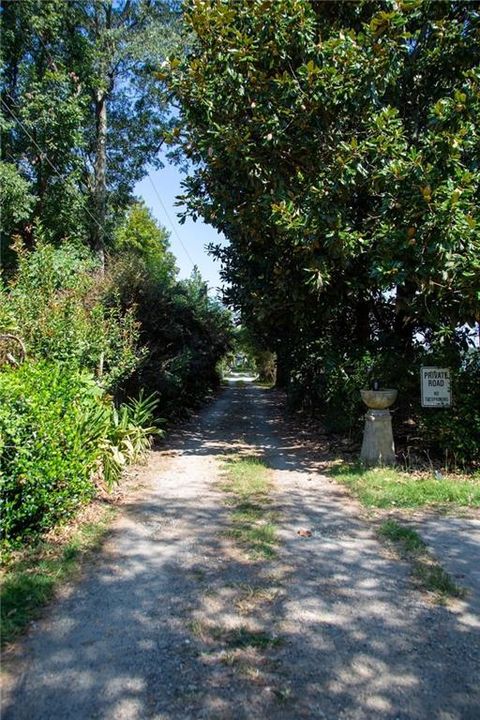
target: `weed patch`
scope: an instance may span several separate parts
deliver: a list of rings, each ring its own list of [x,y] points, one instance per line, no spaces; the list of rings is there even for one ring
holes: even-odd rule
[[[98,548],[105,535],[114,512],[112,508],[104,509],[97,521],[87,523],[75,529],[69,538],[64,541],[44,540],[18,553],[12,555],[3,573],[1,597],[1,630],[2,646],[12,642],[39,613],[42,607],[51,600],[58,586],[62,583],[73,578],[78,571],[80,561],[89,553]]]
[[[243,626],[227,631],[223,635],[223,640],[226,646],[231,649],[237,649],[253,648],[261,650],[265,650],[270,648],[279,646],[281,643],[281,638],[262,631],[253,631]]]
[[[194,620],[190,625],[190,630],[195,636],[204,640],[208,640],[221,643],[226,652],[231,652],[236,650],[253,648],[261,651],[270,648],[279,646],[281,643],[281,638],[262,631],[252,630],[243,625],[235,628],[225,628],[221,626],[214,625],[210,625],[198,620]]]
[[[257,610],[260,606],[273,603],[278,596],[280,591],[278,587],[260,586],[253,586],[246,584],[242,584],[238,586],[241,593],[240,597],[236,600],[235,605],[240,614],[247,615]]]
[[[414,553],[413,552],[425,551],[426,547],[425,543],[416,531],[400,524],[393,520],[389,520],[383,523],[379,531],[380,535],[393,542],[401,543],[406,552]]]
[[[395,544],[401,557],[411,562],[413,574],[418,585],[424,590],[433,594],[438,602],[443,602],[449,597],[464,598],[465,590],[457,585],[451,577],[428,551],[425,543],[416,531],[393,520],[388,520],[382,524],[379,530],[379,535]]]
[[[235,457],[225,461],[225,471],[221,485],[221,489],[226,493],[226,502],[231,508],[230,518],[232,526],[224,533],[233,539],[255,559],[260,558],[269,559],[275,556],[275,548],[277,541],[275,520],[277,515],[269,509],[271,483],[270,472],[264,463],[255,457]]]
[[[271,482],[267,466],[258,457],[245,457],[237,456],[226,459],[224,463],[225,467],[224,482],[222,485],[222,490],[235,496],[236,504],[245,504],[246,507],[251,507],[260,501],[264,502],[268,500],[268,494],[271,488]]]

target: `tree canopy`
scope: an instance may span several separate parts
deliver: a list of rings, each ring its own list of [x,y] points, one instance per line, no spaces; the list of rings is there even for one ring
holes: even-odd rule
[[[227,296],[280,354],[289,338],[295,345],[332,331],[363,343],[391,344],[407,354],[419,332],[429,339],[454,335],[459,327],[479,319],[478,279],[480,268],[478,208],[479,186],[479,15],[477,3],[424,1],[335,3],[300,0],[250,0],[235,4],[221,0],[186,2],[185,21],[194,38],[188,56],[172,60],[164,73],[183,111],[171,138],[195,167],[186,181],[184,199],[192,216],[200,215],[228,236],[230,247],[213,250],[223,261],[223,275],[230,285]]]
[[[6,245],[10,229],[19,232],[28,240],[34,218],[40,216],[44,228],[56,242],[69,235],[86,239],[101,252],[111,239],[114,225],[131,200],[134,184],[145,174],[147,166],[160,166],[159,149],[169,122],[169,112],[154,73],[169,52],[180,43],[178,10],[175,2],[164,0],[74,0],[67,2],[52,0],[6,0],[2,5],[2,56],[3,76],[1,102],[2,118],[2,171],[7,177],[6,208],[10,222],[2,241]],[[22,211],[14,210],[20,195]]]

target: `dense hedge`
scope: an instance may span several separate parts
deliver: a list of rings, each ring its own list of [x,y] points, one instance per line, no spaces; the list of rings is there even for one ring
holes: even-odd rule
[[[3,536],[13,543],[28,535],[46,529],[72,514],[80,504],[90,499],[95,493],[93,470],[98,457],[98,445],[89,425],[89,418],[94,407],[102,402],[96,385],[90,376],[52,363],[41,362],[37,364],[29,363],[18,369],[0,373],[0,475],[2,494]]]
[[[111,265],[112,285],[124,308],[135,307],[135,315],[139,323],[139,339],[143,349],[143,355],[135,370],[123,386],[130,395],[135,395],[143,388],[148,393],[157,392],[160,396],[162,417],[170,418],[180,416],[197,407],[220,382],[218,365],[231,346],[233,335],[231,315],[218,301],[209,295],[207,285],[196,270],[189,279],[178,281],[164,264],[126,253],[113,260]]]
[[[364,406],[360,396],[360,390],[370,386],[373,379],[378,379],[382,387],[393,387],[399,389],[398,400],[393,409],[393,422],[399,450],[404,453],[422,454],[425,461],[430,457],[444,461],[448,467],[463,466],[480,462],[480,409],[479,400],[480,374],[480,352],[473,348],[469,351],[458,347],[436,349],[419,346],[408,360],[393,352],[366,352],[360,348],[337,348],[321,340],[307,348],[299,348],[292,358],[292,366],[288,388],[289,406],[320,413],[328,430],[360,438],[363,427]],[[450,367],[452,382],[452,408],[422,408],[420,396],[420,366]]]

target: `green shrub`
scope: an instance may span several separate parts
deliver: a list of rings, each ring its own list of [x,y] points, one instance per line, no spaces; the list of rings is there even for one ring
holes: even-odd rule
[[[11,545],[16,545],[35,535],[43,532],[72,515],[80,505],[91,499],[96,494],[96,481],[104,480],[109,487],[119,480],[122,470],[128,463],[137,461],[149,446],[151,435],[158,432],[152,423],[157,400],[152,397],[132,400],[116,409],[111,400],[98,386],[92,375],[71,366],[43,362],[28,362],[18,369],[0,372],[0,475],[4,540]]]
[[[57,248],[45,241],[41,232],[34,251],[28,251],[19,243],[15,244],[18,260],[17,272],[6,287],[0,282],[0,331],[13,331],[24,339],[30,357],[65,363],[95,372],[102,366],[102,385],[109,390],[114,390],[135,370],[143,355],[139,342],[139,326],[133,306],[122,307],[118,292],[110,287],[110,278],[100,276],[97,262],[88,249],[75,242],[66,242]]]
[[[99,458],[102,475],[107,487],[111,488],[120,478],[122,471],[126,465],[139,461],[150,447],[151,439],[154,435],[160,436],[163,432],[154,425],[154,416],[158,401],[157,397],[153,394],[146,398],[141,391],[139,399],[131,399],[126,403],[122,404],[119,409],[112,405],[109,426],[106,435],[99,444],[100,453]]]
[[[359,428],[363,411],[360,390],[369,386],[375,362],[369,352],[360,352],[348,354],[334,348],[320,339],[300,355],[298,365],[292,372],[289,393],[291,407],[300,407],[307,410],[319,409],[322,414],[327,430],[342,433],[351,433]]]
[[[219,302],[209,296],[207,286],[198,273],[194,272],[189,280],[176,281],[168,252],[163,263],[159,258],[154,261],[131,254],[116,259],[111,266],[112,284],[120,295],[124,307],[135,306],[140,328],[140,339],[145,349],[144,357],[132,377],[126,384],[126,389],[135,396],[143,387],[148,392],[158,392],[163,412],[169,418],[181,415],[198,405],[221,380],[216,366],[231,346],[232,334],[231,315]]]
[[[80,504],[92,498],[95,493],[91,470],[95,463],[97,449],[93,436],[85,433],[87,418],[91,407],[100,404],[100,391],[90,376],[58,365],[42,362],[37,364],[27,363],[19,369],[0,373],[0,474],[2,501],[3,532],[6,539],[15,543],[25,536],[48,529],[56,523],[70,516]]]
[[[432,449],[445,460],[446,464],[452,467],[471,463],[480,462],[480,351],[472,350],[463,360],[459,367],[452,367],[449,362],[431,362],[426,361],[422,364],[429,365],[451,366],[452,386],[452,408],[425,408],[420,411],[418,424],[420,434]]]

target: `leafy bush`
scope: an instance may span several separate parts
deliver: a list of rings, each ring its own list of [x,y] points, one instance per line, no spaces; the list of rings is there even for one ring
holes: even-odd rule
[[[335,348],[324,340],[320,340],[309,346],[306,352],[300,348],[294,360],[298,364],[292,372],[289,390],[290,405],[312,411],[318,408],[323,416],[327,429],[333,432],[351,432],[358,428],[363,409],[359,390],[369,386],[371,376],[375,374],[373,357],[367,351],[348,354],[341,348]]]
[[[85,418],[93,406],[100,404],[100,391],[90,376],[49,363],[27,363],[18,370],[0,373],[0,475],[3,507],[2,511],[4,538],[14,542],[29,534],[47,529],[57,522],[71,515],[80,504],[92,498],[95,493],[92,471],[98,453],[93,434],[86,434],[87,425]]]
[[[145,351],[142,361],[126,385],[128,391],[135,396],[143,387],[148,392],[158,392],[165,417],[178,416],[197,406],[220,381],[217,364],[231,346],[232,334],[231,314],[216,300],[209,296],[207,286],[196,270],[188,280],[177,281],[170,254],[166,253],[163,260],[158,257],[153,260],[133,254],[124,254],[113,262],[110,269],[112,286],[119,293],[124,307],[135,306],[140,328],[140,339]]]
[[[114,389],[133,372],[142,356],[139,340],[139,327],[134,307],[122,307],[118,294],[108,288],[108,279],[101,278],[96,261],[88,249],[74,242],[67,242],[57,248],[47,243],[39,230],[39,241],[32,253],[19,243],[15,246],[18,259],[17,272],[8,286],[0,284],[0,331],[12,330],[24,339],[30,356],[71,364],[95,372],[102,366],[102,385],[107,389]]]
[[[127,464],[139,461],[150,447],[151,436],[163,434],[153,423],[155,410],[158,404],[158,399],[153,395],[145,398],[142,391],[138,399],[132,399],[127,403],[122,404],[119,409],[112,405],[109,426],[105,435],[100,444],[100,466],[105,484],[110,488],[119,481],[122,471]]]
[[[0,372],[0,474],[4,539],[11,544],[17,544],[30,536],[40,533],[71,516],[81,504],[91,499],[96,493],[96,481],[103,479],[109,486],[118,481],[122,470],[127,463],[138,460],[150,444],[150,436],[157,431],[153,426],[153,416],[157,399],[140,397],[116,409],[109,397],[104,395],[91,375],[74,367],[41,361],[37,363],[28,362],[16,370]]]

